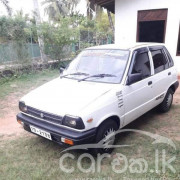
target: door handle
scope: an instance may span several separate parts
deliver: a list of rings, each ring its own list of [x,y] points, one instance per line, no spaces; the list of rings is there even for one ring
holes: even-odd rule
[[[152,81],[149,81],[148,84],[148,86],[152,85]]]
[[[169,72],[168,75],[169,77],[171,74],[171,72]]]

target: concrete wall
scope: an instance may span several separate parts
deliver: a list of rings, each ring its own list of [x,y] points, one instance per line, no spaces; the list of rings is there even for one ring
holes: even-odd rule
[[[175,60],[176,65],[178,68],[179,73],[180,71],[180,56],[176,56],[177,48],[178,37],[180,21],[180,1],[178,0],[171,0],[173,1],[167,0],[115,0],[115,19],[116,17],[115,25],[116,29],[115,36],[115,42],[119,44],[125,43],[127,44],[131,44],[136,42],[137,26],[137,21],[138,11],[141,10],[159,9],[168,8],[168,14],[166,32],[165,43],[169,50]]]

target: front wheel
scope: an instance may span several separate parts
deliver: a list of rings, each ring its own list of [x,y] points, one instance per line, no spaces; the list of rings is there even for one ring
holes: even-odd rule
[[[163,101],[158,107],[159,110],[163,113],[165,113],[169,111],[172,105],[173,99],[173,94],[174,94],[172,90],[173,89],[169,89],[167,92],[167,93]]]
[[[110,148],[105,145],[114,145],[115,143],[115,133],[118,129],[118,125],[117,124],[114,120],[110,119],[109,119],[99,127],[98,130],[96,137],[96,141],[95,142],[97,145],[98,143],[103,146],[102,147],[94,149],[92,149],[93,154],[96,155],[99,153],[99,154],[108,153],[110,154],[113,150],[113,148]]]

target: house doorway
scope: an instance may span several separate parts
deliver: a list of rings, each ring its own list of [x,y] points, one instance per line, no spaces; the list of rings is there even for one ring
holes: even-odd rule
[[[139,11],[138,14],[138,23],[137,38],[137,42],[151,42],[164,43],[165,41],[166,26],[167,18],[167,9],[162,9],[160,10],[153,10]]]

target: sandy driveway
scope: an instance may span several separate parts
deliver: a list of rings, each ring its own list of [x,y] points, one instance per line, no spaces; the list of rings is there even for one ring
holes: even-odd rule
[[[0,136],[3,136],[3,138],[16,136],[24,132],[24,131],[21,125],[17,123],[16,119],[16,115],[18,112],[18,105],[19,97],[14,96],[16,95],[10,95],[12,96],[2,102],[0,102],[1,104],[5,104],[4,108],[1,108],[0,110],[2,113],[2,115],[0,117]]]

